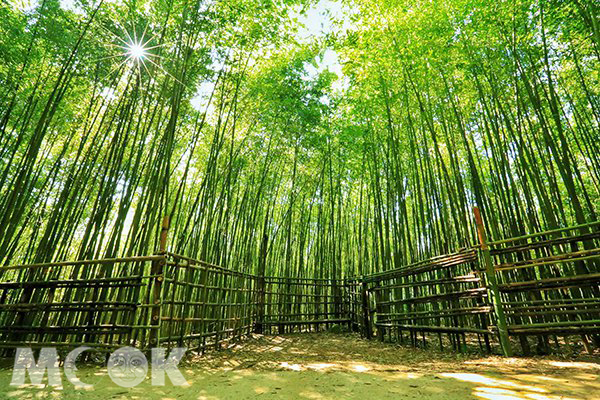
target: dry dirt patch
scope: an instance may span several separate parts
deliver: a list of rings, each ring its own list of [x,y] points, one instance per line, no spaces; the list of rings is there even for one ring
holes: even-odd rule
[[[135,399],[244,399],[263,398],[310,399],[469,399],[600,399],[600,360],[592,358],[564,359],[548,357],[523,358],[481,357],[402,347],[373,341],[365,341],[354,335],[320,333],[311,334],[276,336],[258,336],[229,349],[189,358],[180,369],[190,384],[186,387],[174,387],[168,383],[163,387],[152,387],[149,379],[133,389],[122,388],[112,383],[102,367],[84,367],[78,372],[82,381],[94,384],[94,389],[87,391],[77,390],[65,381],[62,389],[9,386],[11,371],[7,369],[0,372],[0,396],[16,399],[46,398]]]

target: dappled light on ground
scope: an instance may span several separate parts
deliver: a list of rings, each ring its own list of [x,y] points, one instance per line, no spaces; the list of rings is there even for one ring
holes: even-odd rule
[[[360,339],[356,336],[323,333],[280,336],[256,336],[250,340],[224,350],[191,357],[180,367],[190,387],[175,387],[168,382],[164,387],[151,387],[149,376],[140,386],[129,389],[120,387],[111,382],[104,368],[82,367],[79,374],[81,381],[95,385],[90,391],[77,390],[64,380],[62,389],[9,386],[11,373],[9,369],[0,372],[0,397],[14,399],[56,398],[61,399],[172,399],[214,400],[267,398],[300,399],[474,399],[509,400],[597,399],[600,392],[599,363],[592,358],[564,359],[543,357],[531,358],[504,358],[495,356],[465,355],[439,352],[433,349],[416,349]]]

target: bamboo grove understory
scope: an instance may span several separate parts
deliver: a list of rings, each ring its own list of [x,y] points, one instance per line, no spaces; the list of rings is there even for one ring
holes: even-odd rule
[[[129,343],[141,347],[183,344],[200,349],[216,347],[254,332],[273,333],[318,330],[340,324],[369,338],[460,350],[474,344],[485,351],[545,353],[568,343],[580,343],[589,352],[600,346],[600,50],[600,3],[582,0],[337,0],[152,0],[128,2],[97,0],[40,0],[27,5],[10,0],[0,6],[0,347],[85,344],[104,349]],[[327,31],[305,37],[298,21],[323,4],[330,8]]]

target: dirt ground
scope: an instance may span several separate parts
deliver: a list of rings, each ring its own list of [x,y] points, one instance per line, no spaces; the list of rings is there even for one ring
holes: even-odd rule
[[[104,367],[80,367],[78,374],[81,381],[95,385],[89,390],[76,389],[63,378],[63,388],[25,386],[21,387],[9,386],[12,374],[11,367],[0,370],[0,397],[15,399],[61,398],[70,399],[195,399],[199,400],[274,398],[281,399],[456,399],[600,399],[600,358],[563,359],[554,357],[516,358],[487,357],[438,352],[363,340],[354,335],[320,333],[310,334],[256,337],[233,348],[190,359],[181,365],[180,369],[188,382],[188,387],[175,387],[169,381],[162,387],[151,387],[149,373],[145,382],[129,390],[112,383]]]

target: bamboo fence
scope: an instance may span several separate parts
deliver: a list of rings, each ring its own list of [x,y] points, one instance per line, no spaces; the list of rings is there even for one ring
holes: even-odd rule
[[[350,321],[341,302],[342,282],[329,280],[264,277],[232,270],[176,254],[166,252],[152,256],[50,263],[2,267],[0,271],[0,347],[41,346],[71,347],[82,345],[110,349],[127,345],[147,348],[159,345],[166,347],[182,346],[203,351],[208,348],[218,348],[241,339],[260,328],[270,333],[276,329],[279,333],[308,330],[317,330]]]
[[[347,280],[351,310],[364,310],[351,313],[352,323],[367,337],[376,333],[381,340],[404,341],[406,337],[414,345],[419,344],[419,334],[425,347],[427,334],[434,334],[443,348],[442,334],[447,334],[452,347],[461,351],[467,346],[467,335],[475,336],[480,346],[490,350],[495,336],[505,356],[513,354],[510,337],[516,337],[525,355],[531,352],[528,337],[537,337],[539,351],[550,352],[550,340],[560,347],[560,336],[566,344],[575,337],[591,352],[591,340],[597,341],[600,330],[600,222],[552,230],[488,243],[479,211],[475,210],[480,245],[451,254],[436,257],[400,268]]]
[[[579,336],[586,349],[590,350],[590,334],[600,334],[600,222],[593,223],[543,232],[490,243],[489,250],[494,267],[509,334],[519,336],[519,341],[524,353],[529,353],[529,344],[525,336],[538,336],[538,347],[546,348],[550,346],[550,338],[559,346],[559,336],[565,337],[566,343],[569,335]]]
[[[298,331],[316,331],[329,328],[336,324],[350,324],[350,319],[346,307],[347,303],[342,300],[343,280],[300,278],[275,277],[265,277],[264,282],[265,286],[264,297],[264,316],[261,323],[268,333],[276,332],[281,334]]]
[[[151,312],[156,301],[156,287],[162,277],[153,273],[153,266],[164,262],[164,256],[147,256],[110,259],[9,266],[0,269],[0,347],[33,346],[71,346],[83,344],[101,348],[131,344],[146,347],[152,331],[159,329],[153,322]]]
[[[443,348],[442,334],[447,334],[453,347],[460,351],[465,343],[465,333],[475,334],[490,349],[491,308],[488,299],[488,290],[478,271],[478,258],[475,249],[467,249],[456,253],[419,262],[405,267],[363,277],[362,281],[369,287],[365,290],[370,294],[371,299],[367,299],[370,311],[374,316],[374,325],[380,340],[388,339],[403,342],[405,333],[412,344],[417,345],[419,332],[424,338],[426,333],[433,333],[439,338],[439,345]],[[369,319],[363,316],[362,320]]]
[[[600,222],[553,230],[488,243],[480,216],[475,212],[480,245],[379,273],[340,280],[265,276],[233,270],[165,251],[149,256],[8,266],[0,268],[0,348],[85,345],[102,349],[131,345],[146,349],[155,346],[184,346],[202,351],[235,342],[252,333],[282,333],[316,331],[341,324],[366,336],[427,346],[433,336],[442,348],[448,343],[459,352],[472,340],[489,352],[497,342],[505,355],[512,355],[511,339],[520,343],[524,353],[530,353],[530,337],[537,338],[538,347],[549,348],[551,342],[580,340],[589,351],[600,330]]]

